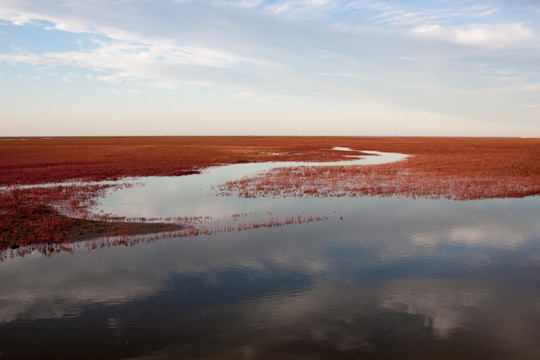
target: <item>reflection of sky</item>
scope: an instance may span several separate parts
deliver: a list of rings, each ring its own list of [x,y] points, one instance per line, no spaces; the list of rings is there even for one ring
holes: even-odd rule
[[[377,156],[367,156],[348,161],[312,163],[306,162],[280,162],[268,163],[240,164],[211,168],[206,170],[201,174],[177,177],[150,177],[138,179],[142,185],[113,192],[101,201],[102,203],[97,210],[121,216],[134,217],[177,217],[206,216],[230,218],[234,214],[242,213],[264,215],[268,212],[275,214],[280,214],[284,217],[295,216],[308,211],[310,215],[326,215],[328,204],[331,200],[324,201],[320,200],[276,199],[241,199],[237,197],[224,197],[216,196],[218,191],[217,187],[225,182],[277,167],[307,166],[358,165],[370,165],[387,163],[404,159],[407,155],[392,153],[368,152]]]
[[[116,348],[120,342],[136,353],[152,351],[154,357],[172,353],[182,357],[196,350],[217,358],[224,354],[233,357],[248,353],[281,355],[312,349],[335,355],[339,352],[374,351],[389,348],[402,349],[411,343],[428,345],[420,348],[436,352],[439,346],[468,348],[474,354],[495,358],[506,353],[492,353],[493,349],[513,349],[513,355],[538,353],[540,349],[536,341],[540,319],[540,293],[537,285],[540,278],[540,224],[537,210],[540,198],[471,201],[421,200],[365,197],[340,200],[333,204],[338,216],[323,222],[178,239],[164,239],[154,243],[64,254],[48,258],[38,256],[10,259],[0,264],[0,321],[0,351],[9,355],[20,342],[11,335],[24,331],[26,341],[32,341],[37,349],[50,349],[54,343],[46,334],[71,328],[70,337],[101,341],[104,347]]]

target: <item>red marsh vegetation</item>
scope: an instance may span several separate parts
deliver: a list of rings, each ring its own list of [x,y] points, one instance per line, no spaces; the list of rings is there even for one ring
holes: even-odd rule
[[[359,150],[373,150],[387,152],[396,152],[415,155],[401,165],[411,171],[428,174],[436,181],[438,177],[470,175],[482,178],[496,178],[503,182],[507,176],[524,180],[538,180],[540,164],[540,138],[485,138],[345,137],[83,137],[79,138],[28,138],[24,140],[17,138],[0,138],[0,185],[31,184],[66,181],[71,179],[88,180],[101,180],[137,176],[170,176],[188,174],[210,166],[246,162],[301,160],[312,161],[324,161],[345,159],[346,153],[330,150],[335,146],[348,147]]]
[[[189,235],[196,235],[200,230],[193,226],[193,221],[177,219],[171,223],[146,222],[146,219],[120,219],[108,216],[97,218],[88,216],[88,211],[97,197],[112,185],[79,185],[21,188],[15,186],[72,180],[95,181],[142,176],[171,176],[189,174],[210,166],[248,162],[301,160],[308,161],[325,161],[346,159],[347,152],[331,151],[332,147],[348,147],[355,150],[370,150],[411,154],[405,161],[384,165],[315,167],[303,167],[273,170],[267,173],[227,184],[221,188],[224,194],[236,192],[242,196],[358,196],[366,195],[444,198],[464,200],[486,198],[522,197],[540,194],[540,139],[511,138],[311,137],[87,137],[81,138],[9,138],[0,138],[0,185],[5,186],[0,192],[0,250],[35,244],[56,244],[97,236],[119,236],[124,239],[131,234],[179,231]],[[242,224],[238,230],[310,221],[284,219],[271,223]],[[177,223],[186,224],[183,231]],[[215,231],[206,229],[203,233]]]
[[[123,218],[114,217],[109,215],[91,215],[88,211],[96,202],[96,198],[114,185],[71,185],[67,186],[35,187],[29,188],[14,188],[0,192],[0,250],[26,248],[36,244],[55,245],[96,237],[125,237],[129,235],[178,230],[183,228],[177,224],[167,223],[130,222]],[[41,247],[46,253],[55,248],[62,249],[54,246],[49,247]],[[121,187],[120,184],[113,187]]]
[[[279,168],[260,174],[224,184],[220,189],[224,195],[235,193],[242,197],[326,196],[392,196],[463,200],[533,196],[540,194],[540,139],[499,138],[495,139],[455,138],[415,138],[371,139],[340,139],[339,145],[358,150],[373,150],[411,154],[406,160],[382,165],[338,166]]]
[[[270,161],[306,160],[321,161],[336,159],[343,159],[342,154],[329,150],[334,143],[328,138],[274,137],[84,137],[80,138],[23,138],[0,138],[0,185],[49,183],[76,179],[97,181],[137,176],[175,176],[193,173],[210,166],[225,164]]]

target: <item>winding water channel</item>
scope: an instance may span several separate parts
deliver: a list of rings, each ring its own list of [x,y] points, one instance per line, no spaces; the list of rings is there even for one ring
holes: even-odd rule
[[[273,166],[313,164],[243,164],[209,169],[201,174],[174,178],[147,178],[135,180],[143,184],[108,194],[96,210],[131,217],[210,217],[213,224],[236,223],[301,215],[326,216],[324,221],[160,240],[131,247],[122,246],[65,253],[48,258],[37,253],[23,258],[6,259],[0,266],[0,359],[81,359],[295,359],[302,358],[325,359],[358,358],[381,359],[535,359],[540,358],[540,202],[540,197],[466,201],[366,197],[350,198],[268,198],[244,199],[233,196],[217,196],[216,185]],[[398,161],[405,155],[380,154],[352,161]]]

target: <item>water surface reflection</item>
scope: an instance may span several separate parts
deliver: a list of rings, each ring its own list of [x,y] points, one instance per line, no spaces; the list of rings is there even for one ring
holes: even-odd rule
[[[128,217],[164,218],[209,216],[216,219],[229,219],[231,215],[241,213],[249,215],[249,219],[258,219],[268,213],[289,214],[295,215],[306,210],[311,209],[314,204],[322,204],[317,207],[326,211],[329,205],[328,198],[321,202],[314,199],[245,199],[232,196],[219,196],[218,186],[228,181],[234,180],[278,167],[311,166],[332,166],[337,165],[358,166],[373,165],[389,163],[406,159],[409,155],[371,151],[363,151],[371,156],[349,155],[352,159],[347,161],[321,162],[275,162],[238,164],[206,169],[200,174],[177,177],[147,177],[133,180],[138,186],[125,189],[111,191],[101,200],[101,204],[97,211]],[[359,151],[350,151],[354,154]]]
[[[37,256],[9,259],[0,265],[0,352],[6,358],[80,358],[82,354],[89,358],[359,358],[438,358],[536,359],[540,354],[540,248],[539,197],[465,202],[365,197],[337,199],[304,199],[304,206],[337,209],[343,220],[335,217],[323,222],[188,238],[166,239],[133,247],[117,247],[59,255],[49,258]]]

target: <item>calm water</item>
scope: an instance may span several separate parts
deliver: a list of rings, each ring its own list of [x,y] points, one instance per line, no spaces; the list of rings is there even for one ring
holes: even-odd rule
[[[539,359],[540,351],[540,197],[465,202],[366,197],[330,199],[303,198],[271,199],[244,199],[216,196],[215,188],[222,180],[254,171],[247,165],[242,171],[235,167],[217,168],[200,175],[179,178],[141,179],[146,185],[118,191],[105,198],[99,210],[130,216],[211,216],[210,225],[301,215],[328,216],[326,221],[186,238],[164,239],[131,247],[122,246],[66,253],[47,258],[38,254],[0,262],[0,359],[22,358],[89,359],[282,359],[350,358],[359,359]],[[230,215],[244,213],[240,219]]]

